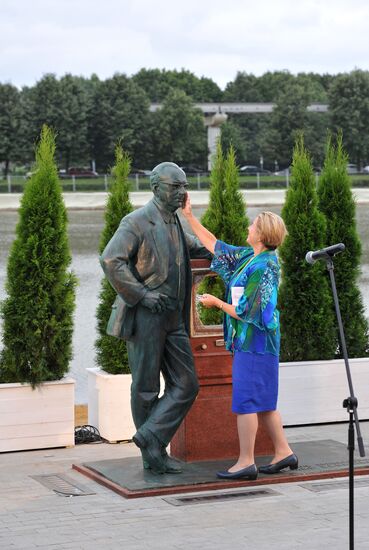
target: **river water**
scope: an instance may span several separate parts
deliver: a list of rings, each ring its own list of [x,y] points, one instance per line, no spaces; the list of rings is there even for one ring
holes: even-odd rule
[[[95,316],[102,275],[97,253],[100,235],[103,227],[103,211],[89,210],[69,211],[69,224],[68,228],[72,253],[72,268],[79,280],[76,298],[75,327],[73,342],[74,357],[71,363],[70,374],[76,381],[76,404],[82,404],[87,402],[87,375],[86,368],[95,366],[94,342],[96,337],[96,323]],[[362,255],[361,274],[359,283],[363,296],[367,315],[369,319],[369,224],[368,205],[358,205],[357,210],[357,218],[358,230],[362,243]],[[0,216],[0,299],[4,299],[5,293],[6,261],[10,247],[15,235],[15,228],[18,217],[17,212],[1,211]],[[250,219],[254,218],[259,212],[266,209],[265,207],[249,207],[247,212]],[[270,206],[270,210],[280,214],[281,206]],[[205,209],[193,208],[195,215],[201,216]],[[183,227],[188,228],[184,220]]]

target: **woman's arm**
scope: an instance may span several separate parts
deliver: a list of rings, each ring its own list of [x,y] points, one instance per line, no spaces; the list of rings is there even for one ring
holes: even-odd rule
[[[212,307],[216,307],[236,319],[241,320],[241,318],[235,313],[236,307],[231,304],[229,304],[210,294],[203,294],[200,299],[200,303],[205,307],[209,308]]]
[[[198,238],[205,247],[213,254],[217,238],[201,224],[195,217],[192,213],[191,205],[190,201],[189,194],[187,193],[184,205],[182,209],[182,213],[190,225],[193,231]]]

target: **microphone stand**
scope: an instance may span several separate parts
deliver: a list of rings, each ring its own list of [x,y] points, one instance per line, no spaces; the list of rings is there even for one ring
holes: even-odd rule
[[[361,457],[365,456],[363,441],[361,434],[357,411],[358,405],[358,401],[354,394],[353,385],[351,375],[345,338],[334,275],[334,266],[332,257],[328,255],[325,259],[330,278],[336,313],[339,329],[340,339],[345,363],[346,371],[350,394],[348,398],[343,401],[343,407],[346,408],[349,415],[348,440],[349,462],[349,549],[354,550],[354,461],[355,437],[354,424],[356,428],[357,439],[359,451]]]

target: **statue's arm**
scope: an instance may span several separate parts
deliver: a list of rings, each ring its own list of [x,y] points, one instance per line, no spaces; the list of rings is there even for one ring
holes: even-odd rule
[[[189,233],[185,233],[185,236],[190,255],[190,258],[203,258],[207,259],[212,260],[213,255],[202,245],[198,239]]]
[[[130,225],[123,222],[119,227],[107,245],[100,257],[100,263],[108,280],[115,290],[129,306],[134,306],[141,301],[147,292],[147,290],[141,282],[135,277],[130,268],[130,261],[137,253],[140,244],[140,240],[139,236]]]

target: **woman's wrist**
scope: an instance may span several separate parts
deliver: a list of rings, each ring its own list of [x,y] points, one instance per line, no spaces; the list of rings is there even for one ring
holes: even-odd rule
[[[219,301],[217,305],[218,309],[223,310],[224,304],[224,302],[220,300]]]

